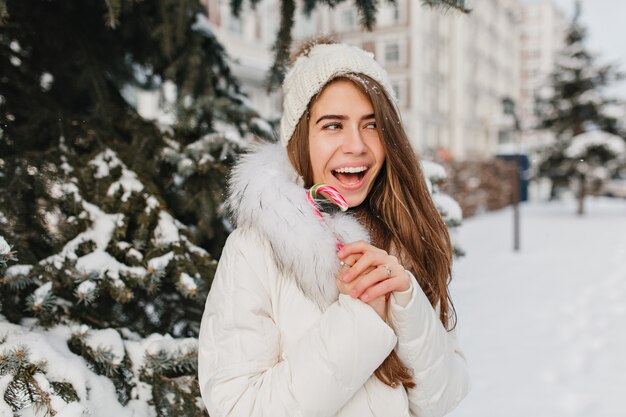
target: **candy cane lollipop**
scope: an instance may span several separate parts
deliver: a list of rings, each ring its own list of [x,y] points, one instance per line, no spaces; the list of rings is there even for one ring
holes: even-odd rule
[[[349,208],[347,203],[343,196],[333,187],[322,183],[318,183],[311,188],[307,194],[308,199],[312,206],[317,216],[324,222],[324,219],[316,204],[315,200],[318,194],[321,195],[329,200],[339,207],[341,211],[345,211]],[[333,232],[337,241],[337,250],[344,247],[338,235]]]
[[[318,183],[313,186],[309,191],[309,201],[313,203],[318,194],[319,194],[326,198],[332,202],[339,207],[341,211],[345,211],[349,208],[347,203],[343,196],[339,192],[336,188],[322,183]]]

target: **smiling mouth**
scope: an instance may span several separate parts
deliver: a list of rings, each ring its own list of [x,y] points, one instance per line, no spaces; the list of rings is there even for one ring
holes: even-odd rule
[[[350,167],[340,168],[336,170],[332,170],[333,176],[341,183],[346,186],[352,186],[358,184],[365,176],[369,168],[365,166],[359,167]]]

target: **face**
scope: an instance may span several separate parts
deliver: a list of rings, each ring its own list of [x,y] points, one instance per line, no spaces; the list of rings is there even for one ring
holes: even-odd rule
[[[312,106],[308,132],[310,156],[315,183],[324,183],[335,187],[343,196],[350,207],[358,206],[363,202],[371,189],[385,159],[385,153],[378,132],[373,107],[368,97],[355,86],[353,82],[346,80],[337,80],[327,85]]]

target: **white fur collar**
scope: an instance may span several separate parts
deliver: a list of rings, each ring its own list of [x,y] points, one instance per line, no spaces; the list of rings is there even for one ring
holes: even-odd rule
[[[368,234],[355,218],[345,213],[326,215],[324,223],[317,217],[306,197],[306,191],[300,184],[301,182],[290,162],[285,148],[279,144],[256,145],[241,157],[231,173],[227,205],[237,227],[250,228],[264,236],[271,246],[275,261],[280,269],[288,276],[293,277],[303,293],[323,310],[338,298],[335,279],[339,266],[339,261],[336,255],[336,239],[333,232],[337,234],[343,242],[362,240],[369,241]]]

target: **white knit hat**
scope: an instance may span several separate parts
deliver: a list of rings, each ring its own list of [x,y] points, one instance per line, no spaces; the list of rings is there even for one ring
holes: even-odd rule
[[[312,47],[307,55],[301,55],[286,75],[283,84],[283,111],[280,128],[280,141],[286,147],[291,137],[297,124],[312,98],[330,81],[339,76],[355,73],[367,75],[381,84],[390,98],[395,104],[396,98],[387,73],[374,59],[374,55],[357,47],[345,44],[319,44]]]

